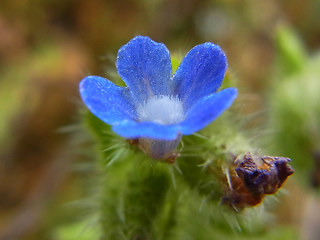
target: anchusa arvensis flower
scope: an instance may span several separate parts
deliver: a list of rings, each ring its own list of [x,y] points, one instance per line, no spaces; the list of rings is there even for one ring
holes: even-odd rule
[[[222,83],[227,67],[226,56],[219,46],[209,42],[195,46],[185,57],[173,76],[170,53],[164,44],[155,42],[148,37],[138,36],[119,49],[116,65],[118,73],[128,87],[120,87],[105,78],[94,76],[85,77],[80,84],[80,94],[85,104],[93,114],[106,123],[111,125],[114,132],[128,139],[138,139],[138,145],[148,155],[156,159],[166,159],[171,158],[183,135],[189,135],[203,128],[214,120],[230,106],[236,97],[238,91],[234,88],[229,88],[216,92]]]

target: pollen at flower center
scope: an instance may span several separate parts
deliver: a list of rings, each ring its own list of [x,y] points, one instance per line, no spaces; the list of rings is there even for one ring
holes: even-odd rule
[[[144,103],[138,106],[137,110],[139,121],[146,122],[154,122],[165,125],[174,124],[181,122],[185,118],[182,104],[180,100],[176,97],[164,96],[158,96],[151,98]]]

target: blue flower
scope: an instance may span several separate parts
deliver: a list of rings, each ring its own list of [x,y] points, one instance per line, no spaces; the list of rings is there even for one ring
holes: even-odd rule
[[[85,77],[80,84],[80,94],[85,104],[93,114],[106,123],[111,125],[114,132],[128,139],[139,139],[140,148],[149,155],[157,159],[162,159],[170,157],[179,143],[182,135],[189,135],[203,128],[224,112],[232,103],[236,97],[238,91],[234,88],[229,88],[216,92],[222,83],[227,67],[226,56],[219,46],[209,42],[195,46],[184,58],[173,76],[170,53],[164,44],[155,42],[145,36],[137,36],[119,49],[116,64],[118,73],[128,87],[121,87],[117,86],[107,79],[96,76]]]

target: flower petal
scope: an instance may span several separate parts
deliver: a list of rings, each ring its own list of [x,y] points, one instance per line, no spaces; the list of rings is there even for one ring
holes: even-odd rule
[[[125,120],[131,119],[135,119],[137,114],[135,108],[130,102],[130,93],[128,88],[122,87],[117,86],[110,81],[104,78],[96,76],[88,76],[81,81],[79,86],[80,90],[80,94],[84,102],[91,112],[100,119],[105,122],[111,125],[118,123]]]
[[[229,107],[230,107],[237,95],[237,90],[234,88],[228,88],[215,93],[201,99],[196,103],[193,106],[187,113],[186,119],[181,123],[179,124],[181,128],[181,132],[186,135],[191,134],[203,128],[219,116]]]
[[[175,125],[162,125],[157,123],[151,122],[139,122],[127,121],[113,126],[113,131],[116,131],[115,132],[123,137],[131,139],[140,138],[147,138],[163,140],[173,140],[177,138],[178,134],[179,126]]]
[[[169,51],[164,44],[152,41],[149,37],[137,36],[128,43],[119,49],[116,65],[119,74],[130,90],[136,103],[142,103],[146,101],[149,96],[160,95],[169,95],[172,88],[172,78],[171,80],[172,69],[170,55]]]
[[[207,95],[214,93],[221,86],[227,66],[226,56],[219,46],[208,42],[194,47],[185,57],[178,68],[173,78],[175,84],[174,95],[178,95],[179,99],[183,102],[186,109],[190,108],[191,106],[201,98]]]

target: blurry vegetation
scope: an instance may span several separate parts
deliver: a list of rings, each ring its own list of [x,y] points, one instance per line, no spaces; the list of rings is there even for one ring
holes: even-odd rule
[[[310,186],[311,182],[317,188],[320,184],[319,172],[320,136],[320,83],[319,79],[320,75],[320,53],[318,52],[309,56],[297,36],[292,29],[282,27],[279,28],[276,36],[278,53],[276,64],[277,64],[273,88],[269,95],[271,101],[270,110],[270,127],[274,133],[272,135],[273,139],[271,148],[279,154],[291,156],[295,160],[292,164],[299,170],[298,175],[301,182]]]
[[[100,192],[121,190],[121,182],[116,182],[117,166],[128,163],[128,172],[133,175],[138,173],[129,168],[138,165],[137,172],[146,167],[137,160],[131,163],[119,162],[107,168],[108,176],[104,176],[100,162],[96,162],[96,154],[92,138],[78,124],[78,110],[81,105],[76,84],[87,74],[104,75],[115,80],[108,69],[114,69],[114,61],[109,61],[108,55],[116,56],[117,49],[136,35],[147,35],[157,41],[165,43],[176,55],[183,56],[192,46],[207,41],[217,43],[226,51],[229,63],[228,78],[236,82],[240,92],[236,108],[246,120],[242,130],[248,132],[250,144],[263,142],[263,152],[291,157],[296,173],[286,186],[288,194],[280,193],[278,208],[272,204],[272,218],[254,222],[263,225],[240,232],[229,227],[237,227],[238,221],[226,224],[224,209],[213,205],[210,211],[191,216],[185,208],[198,209],[201,198],[192,187],[173,202],[173,189],[169,189],[165,199],[157,199],[159,205],[169,202],[164,208],[163,215],[157,213],[154,207],[150,206],[161,229],[153,230],[165,240],[173,226],[188,226],[190,234],[195,229],[202,228],[202,233],[191,239],[226,239],[230,232],[236,232],[235,239],[273,239],[319,239],[319,208],[319,198],[312,193],[320,184],[319,114],[320,60],[318,51],[320,43],[320,1],[314,0],[301,1],[295,0],[268,1],[176,0],[137,1],[129,0],[79,0],[57,1],[49,0],[15,1],[3,0],[0,9],[0,234],[0,240],[29,239],[96,239],[100,234],[95,213],[100,206],[95,205]],[[175,211],[186,220],[179,222],[172,221],[170,226],[162,225]],[[156,180],[163,181],[172,188],[172,180],[161,174],[165,170],[160,168]],[[148,181],[148,171],[145,172],[133,185]],[[184,239],[186,232],[176,232],[176,238]],[[127,194],[132,197],[136,194],[133,187]],[[176,185],[187,183],[177,177]],[[261,217],[258,206],[253,213]],[[268,228],[270,221],[276,224]],[[124,181],[132,175],[125,175]],[[101,153],[110,156],[108,151]],[[257,136],[252,140],[255,131]]]

